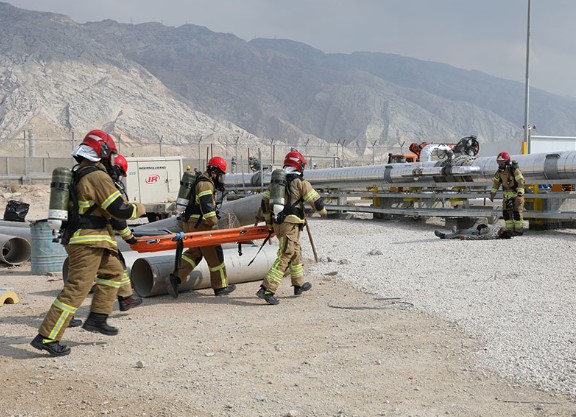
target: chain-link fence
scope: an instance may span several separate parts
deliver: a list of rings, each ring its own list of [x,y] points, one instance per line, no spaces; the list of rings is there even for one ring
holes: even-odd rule
[[[337,143],[318,145],[293,145],[271,140],[269,145],[263,145],[259,147],[251,147],[238,141],[224,139],[204,142],[177,144],[162,138],[157,141],[144,141],[136,142],[115,138],[119,152],[128,157],[147,157],[180,156],[191,165],[202,169],[211,156],[216,155],[224,157],[230,165],[232,172],[237,172],[254,170],[254,162],[259,163],[265,166],[277,166],[282,164],[285,154],[295,148],[304,154],[308,162],[308,169],[379,164],[388,162],[388,152],[403,152],[399,146],[394,149],[375,144],[365,147],[350,145],[345,146],[343,140]],[[67,158],[81,141],[73,138],[47,137],[28,134],[19,139],[6,140],[0,143],[0,156],[27,158]]]

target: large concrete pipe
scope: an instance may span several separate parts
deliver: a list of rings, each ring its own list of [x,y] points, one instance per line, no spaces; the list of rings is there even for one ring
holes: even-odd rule
[[[276,258],[278,246],[266,244],[250,266],[247,264],[255,257],[260,245],[242,245],[242,257],[238,253],[237,248],[224,248],[224,256],[229,282],[232,284],[262,280]],[[141,297],[147,297],[167,294],[167,280],[174,267],[175,260],[173,255],[153,256],[143,257],[136,260],[132,266],[131,273],[131,279],[135,290]],[[203,289],[211,287],[209,271],[207,265],[204,260],[189,276],[187,282],[180,286],[180,291]]]
[[[11,236],[16,236],[30,241],[31,237],[31,231],[30,226],[27,222],[24,227],[16,226],[12,224],[5,224],[8,223],[17,223],[15,222],[11,222],[3,221],[4,224],[0,224],[0,234]]]
[[[4,220],[0,220],[0,228],[3,227],[21,227],[28,228],[29,226],[28,222],[20,222]]]
[[[18,265],[29,260],[31,255],[31,246],[28,240],[21,237],[0,234],[0,262],[2,262],[13,266]]]

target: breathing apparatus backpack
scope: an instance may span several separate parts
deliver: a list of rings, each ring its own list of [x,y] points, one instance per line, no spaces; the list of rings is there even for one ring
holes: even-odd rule
[[[75,165],[71,172],[71,181],[69,184],[67,207],[67,218],[62,224],[59,235],[60,240],[63,245],[68,244],[71,237],[77,230],[82,228],[87,229],[102,229],[106,227],[108,223],[107,219],[103,217],[97,217],[91,215],[98,206],[94,204],[81,216],[79,212],[79,202],[76,187],[82,177],[97,170],[105,171],[98,167],[90,165],[82,167]],[[51,189],[51,203],[52,201],[52,187]],[[61,197],[61,202],[65,199]]]
[[[188,221],[192,214],[193,214],[193,210],[196,205],[196,188],[199,183],[203,181],[209,181],[205,176],[200,173],[194,174],[188,173],[190,172],[185,172],[182,179],[181,184],[180,190],[183,194],[187,193],[184,198],[181,198],[180,192],[178,199],[180,202],[180,207],[185,207],[182,217],[184,221]],[[201,215],[197,222],[195,227],[198,227],[202,219]],[[193,181],[190,176],[191,175],[193,176]],[[184,206],[184,202],[186,205]]]
[[[274,223],[279,224],[283,223],[286,217],[292,214],[296,215],[301,218],[305,217],[302,209],[298,206],[303,201],[300,197],[293,205],[286,204],[286,195],[288,204],[291,200],[290,183],[299,176],[291,174],[287,175],[286,174],[283,169],[275,169],[272,174],[270,192],[270,198],[269,202],[271,211],[271,217]]]

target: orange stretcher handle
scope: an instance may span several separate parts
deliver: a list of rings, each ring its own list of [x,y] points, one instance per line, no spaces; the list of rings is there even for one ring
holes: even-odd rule
[[[216,229],[207,231],[183,233],[149,236],[136,238],[137,243],[129,246],[134,250],[141,253],[146,252],[155,252],[176,249],[178,240],[182,240],[184,248],[211,246],[221,245],[227,243],[244,242],[261,239],[264,239],[270,234],[266,226],[250,226],[244,227],[225,229]]]

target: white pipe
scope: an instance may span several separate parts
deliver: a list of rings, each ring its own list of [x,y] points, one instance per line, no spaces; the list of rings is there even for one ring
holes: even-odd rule
[[[236,248],[224,248],[224,258],[230,284],[262,280],[270,267],[275,260],[278,249],[277,245],[265,245],[250,266],[247,265],[255,256],[260,246],[243,244],[242,249],[243,253],[240,257]],[[173,252],[171,255],[153,256],[147,256],[139,258],[133,263],[131,271],[131,279],[135,290],[141,297],[147,297],[167,294],[167,279],[174,269],[175,256]],[[180,286],[180,292],[207,288],[211,287],[210,276],[207,264],[204,260],[189,276],[187,282]]]
[[[447,154],[452,154],[453,152],[451,146],[444,144],[428,144],[421,150],[420,159],[421,162],[425,162],[432,161],[433,155],[441,159],[445,159],[445,157],[441,158],[437,151],[441,151]]]
[[[4,262],[12,266],[20,264],[29,260],[31,255],[31,245],[26,239],[19,237],[0,234],[0,262]]]

